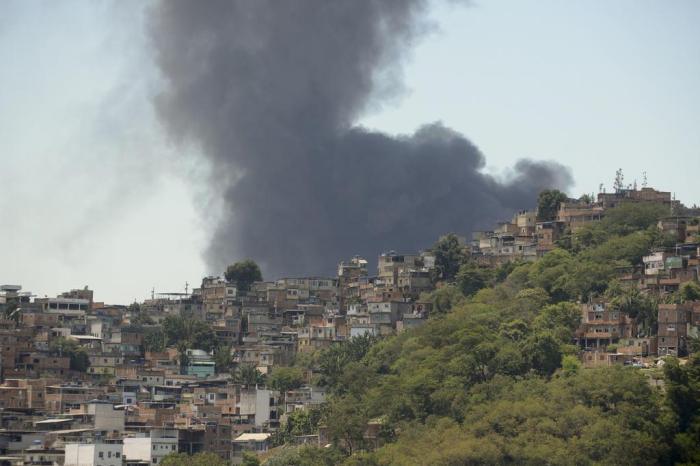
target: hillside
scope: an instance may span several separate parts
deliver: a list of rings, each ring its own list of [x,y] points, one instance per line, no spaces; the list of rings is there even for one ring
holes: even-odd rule
[[[568,234],[554,249],[533,263],[508,264],[499,268],[480,267],[460,255],[456,279],[442,284],[428,296],[435,312],[424,326],[382,339],[357,338],[299,363],[320,373],[320,382],[328,387],[333,397],[319,417],[320,432],[332,446],[326,449],[303,448],[269,460],[266,464],[425,464],[438,465],[519,464],[695,464],[700,460],[700,358],[693,355],[688,359],[665,358],[662,366],[643,369],[623,365],[595,368],[583,368],[580,348],[573,344],[581,320],[580,301],[603,298],[638,323],[639,333],[655,333],[658,302],[676,303],[697,299],[698,284],[690,282],[676,292],[661,295],[643,292],[618,280],[622,270],[639,267],[648,252],[674,243],[656,227],[665,210],[653,204],[627,204],[612,210],[604,219]]]

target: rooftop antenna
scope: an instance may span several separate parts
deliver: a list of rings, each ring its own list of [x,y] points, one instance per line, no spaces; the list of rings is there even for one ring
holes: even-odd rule
[[[645,188],[648,186],[647,172],[645,171],[643,171],[643,178],[642,187]]]
[[[635,178],[633,184],[633,188],[636,192],[637,188],[637,181]]]
[[[614,187],[615,191],[619,193],[621,191],[625,188],[623,183],[624,179],[623,171],[620,167],[616,172],[615,180],[614,183]]]
[[[189,286],[189,284],[186,280],[185,287],[185,294],[188,294]]]
[[[152,287],[151,294],[151,300],[154,300],[155,293],[155,289],[156,288]]]
[[[604,193],[604,187],[603,183],[600,183],[599,186],[598,192],[600,193]]]

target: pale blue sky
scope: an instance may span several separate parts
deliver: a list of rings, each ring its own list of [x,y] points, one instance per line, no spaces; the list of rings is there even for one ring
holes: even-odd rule
[[[442,3],[432,14],[441,31],[417,47],[404,75],[411,91],[400,103],[366,119],[366,124],[397,132],[408,132],[425,121],[440,120],[469,136],[485,153],[488,166],[497,171],[509,167],[517,157],[555,159],[572,168],[576,180],[575,193],[593,192],[601,182],[610,188],[617,168],[623,168],[627,182],[640,181],[646,169],[650,185],[675,192],[682,201],[700,203],[700,62],[700,2],[632,0],[563,1],[549,0],[525,1],[488,0],[475,2],[468,8]]]
[[[147,99],[158,89],[158,79],[149,58],[142,29],[145,3],[138,1],[82,1],[0,0],[0,212],[0,283],[19,283],[41,295],[90,284],[99,300],[122,303],[145,297],[153,285],[157,291],[180,290],[186,281],[197,283],[206,272],[200,253],[207,241],[206,224],[216,217],[216,205],[205,193],[202,174],[190,154],[175,153],[164,141]],[[700,16],[699,1],[624,0],[607,1],[489,0],[462,6],[438,1],[430,14],[438,31],[427,36],[409,55],[404,67],[406,93],[367,112],[359,123],[394,133],[408,133],[424,123],[439,120],[468,136],[485,153],[488,171],[502,175],[518,158],[552,159],[570,167],[577,182],[572,194],[595,191],[601,182],[610,187],[616,168],[624,168],[626,181],[640,180],[645,169],[651,186],[675,192],[686,204],[700,203]]]

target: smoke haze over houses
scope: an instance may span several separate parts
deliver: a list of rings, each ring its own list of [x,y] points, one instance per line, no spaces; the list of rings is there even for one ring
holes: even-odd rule
[[[221,198],[224,211],[205,254],[210,270],[222,270],[227,263],[249,256],[259,262],[268,276],[330,273],[335,261],[358,253],[371,258],[385,248],[411,252],[429,245],[440,235],[452,231],[464,233],[533,205],[540,190],[547,187],[567,188],[572,181],[569,171],[557,163],[520,159],[504,180],[484,173],[485,160],[478,148],[463,135],[438,123],[428,123],[409,135],[395,136],[357,126],[356,121],[368,109],[399,90],[402,58],[430,26],[425,19],[426,2],[417,0],[396,2],[374,1],[333,2],[309,0],[296,2],[254,1],[229,1],[211,2],[163,1],[151,12],[150,31],[166,89],[154,99],[158,114],[171,137],[178,142],[198,145],[213,167],[209,183]]]

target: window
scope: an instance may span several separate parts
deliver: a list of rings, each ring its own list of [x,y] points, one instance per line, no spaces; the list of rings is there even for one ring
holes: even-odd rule
[[[104,458],[104,452],[99,452],[98,456],[100,457],[98,458],[102,458],[100,459]]]
[[[120,452],[116,452],[115,454],[116,458],[120,458],[121,457],[121,453]]]

